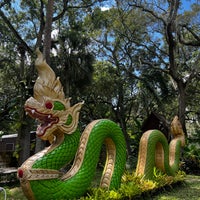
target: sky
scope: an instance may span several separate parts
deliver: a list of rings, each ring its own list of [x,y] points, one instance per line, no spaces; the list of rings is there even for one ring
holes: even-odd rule
[[[181,0],[183,4],[182,6],[184,10],[190,10],[190,6],[192,3],[196,3],[200,4],[200,0]]]
[[[183,5],[182,4],[183,10],[190,10],[190,6],[193,2],[194,3],[200,4],[200,0],[181,0],[181,1]],[[107,1],[103,4],[105,5],[100,8],[103,10],[107,10],[111,7],[109,6],[116,4],[114,2],[116,1],[112,0],[109,0],[111,1]]]
[[[195,3],[200,4],[200,0],[181,0],[181,1],[183,4],[183,10],[188,10],[190,9],[190,5],[193,3]],[[102,7],[100,8],[104,11],[105,10],[108,10],[111,6],[115,4],[115,0],[108,0],[104,2]],[[19,3],[20,5],[20,0],[16,0],[12,2],[13,6],[14,7],[19,10],[20,8]]]

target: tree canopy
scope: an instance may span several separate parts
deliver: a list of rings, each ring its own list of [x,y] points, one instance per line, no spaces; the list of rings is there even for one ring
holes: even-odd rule
[[[143,122],[152,112],[156,112],[164,116],[169,123],[175,115],[178,115],[185,131],[189,136],[199,128],[200,118],[200,89],[200,34],[200,6],[196,0],[188,2],[179,0],[169,1],[162,0],[156,1],[127,1],[110,1],[95,0],[77,1],[73,0],[56,1],[52,0],[28,1],[3,0],[0,4],[0,52],[1,56],[0,69],[0,107],[0,131],[5,134],[18,132],[22,141],[24,137],[23,133],[35,129],[36,124],[27,119],[24,113],[23,106],[26,99],[31,96],[34,83],[37,76],[34,68],[35,50],[38,46],[43,52],[47,61],[60,78],[63,85],[66,97],[72,97],[72,103],[83,100],[86,102],[81,114],[81,123],[85,124],[92,120],[99,118],[110,118],[120,125],[126,138],[129,153],[134,149],[132,139],[138,140],[142,133],[141,128]]]

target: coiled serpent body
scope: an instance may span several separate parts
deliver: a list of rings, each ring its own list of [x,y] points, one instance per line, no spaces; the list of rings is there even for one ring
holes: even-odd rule
[[[112,189],[120,186],[121,177],[123,173],[126,159],[126,153],[124,137],[119,127],[114,123],[108,120],[97,120],[88,125],[83,133],[79,143],[80,132],[76,131],[70,135],[66,135],[62,143],[57,147],[48,153],[45,153],[41,158],[41,155],[32,157],[22,165],[20,169],[24,171],[30,160],[32,172],[35,170],[37,175],[40,173],[40,169],[50,169],[59,170],[68,162],[70,162],[75,155],[76,151],[81,155],[76,154],[76,159],[72,168],[67,174],[60,173],[57,178],[51,178],[43,181],[43,174],[39,177],[29,177],[29,179],[36,179],[28,183],[25,179],[25,185],[21,179],[22,187],[26,188],[28,184],[29,190],[26,194],[28,198],[39,199],[71,199],[76,198],[84,194],[87,189],[90,185],[95,173],[96,168],[98,161],[101,148],[104,142],[107,146],[107,151],[109,155],[107,159],[106,168],[104,170],[100,185],[104,187]],[[79,148],[77,151],[78,145],[79,144]],[[46,173],[43,170],[42,173]],[[79,166],[80,168],[76,170]]]
[[[55,74],[43,59],[42,54],[38,51],[38,58],[36,61],[36,65],[39,75],[34,86],[34,97],[29,98],[25,104],[25,111],[32,117],[38,120],[40,124],[37,129],[36,133],[42,140],[48,140],[51,144],[49,147],[27,159],[18,170],[18,176],[24,193],[28,199],[48,200],[65,199],[73,199],[82,196],[90,185],[95,173],[96,168],[103,143],[105,144],[107,152],[107,156],[105,165],[100,182],[100,186],[109,189],[115,189],[120,188],[121,178],[125,168],[126,156],[126,146],[124,137],[122,132],[118,125],[111,121],[106,119],[96,120],[92,122],[85,128],[84,132],[80,135],[78,128],[78,120],[81,107],[83,103],[78,103],[71,107],[70,104],[70,99],[65,99],[62,86],[58,78],[55,77]],[[136,173],[138,175],[142,175],[149,179],[153,178],[153,168],[156,166],[170,175],[174,175],[178,169],[180,150],[180,146],[184,144],[184,136],[180,122],[177,127],[177,117],[172,124],[172,131],[174,138],[171,143],[170,147],[168,147],[167,140],[161,132],[157,130],[147,131],[141,138],[138,162]],[[70,169],[66,173],[64,170],[72,160],[74,160]]]

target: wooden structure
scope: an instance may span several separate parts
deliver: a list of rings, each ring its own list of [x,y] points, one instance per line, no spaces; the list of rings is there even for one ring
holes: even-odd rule
[[[165,117],[155,112],[151,112],[151,113],[148,117],[144,122],[141,129],[143,133],[146,131],[154,129],[160,130],[166,137],[169,143],[170,139],[171,141],[170,127],[170,123],[168,122],[167,121]]]
[[[17,139],[18,134],[10,134],[8,135],[4,135],[0,137],[0,184],[5,184],[15,182],[17,181],[17,174],[16,176],[17,170],[17,160],[13,155],[16,149]],[[31,132],[30,137],[30,139],[31,143],[35,143],[35,132]],[[33,153],[34,149],[32,149],[31,153],[32,155]]]
[[[14,150],[15,152],[15,147],[17,139],[17,134],[12,134],[8,135],[4,135],[1,137],[0,138],[0,168],[11,167],[16,167],[16,160],[13,156]]]

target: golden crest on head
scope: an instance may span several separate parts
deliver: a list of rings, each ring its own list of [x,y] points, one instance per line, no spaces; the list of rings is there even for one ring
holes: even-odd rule
[[[183,135],[184,135],[183,129],[178,117],[179,116],[175,116],[171,124],[171,128],[170,126],[171,130],[171,132],[174,136]]]
[[[56,78],[56,76],[54,72],[51,68],[46,62],[46,61],[43,56],[38,47],[36,51],[37,57],[37,58],[35,62],[35,65],[38,72],[38,77],[36,80],[34,87],[34,97],[37,101],[42,102],[43,100],[43,96],[50,97],[53,99],[58,99],[64,102],[67,107],[69,107],[69,99],[65,99],[65,94],[64,94],[62,85],[59,79],[59,77]]]

